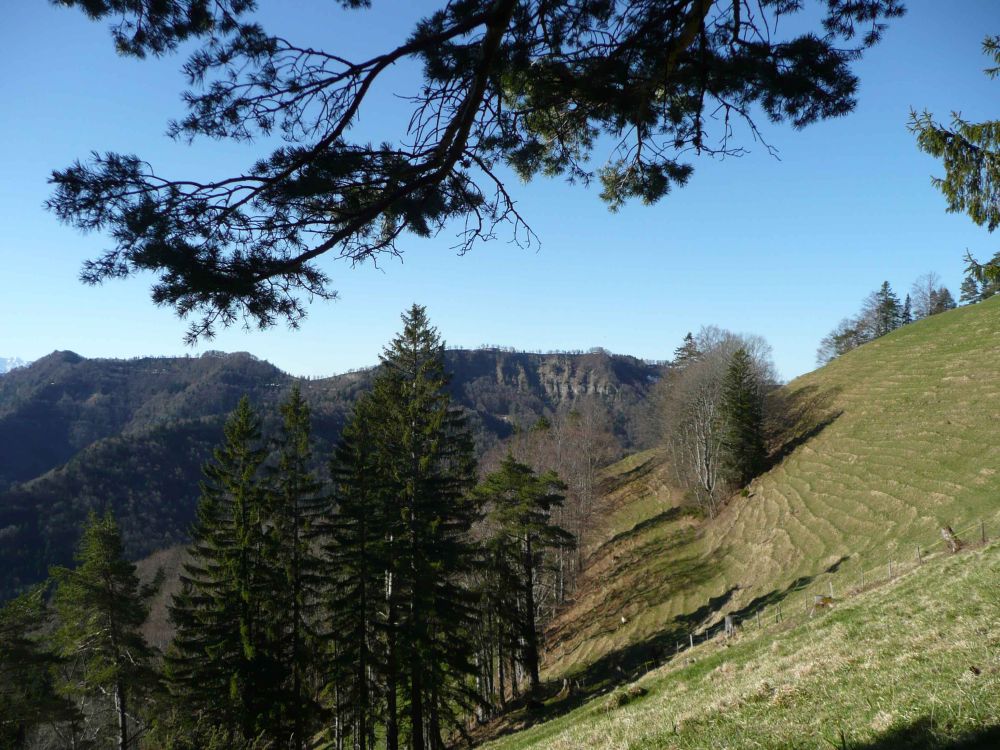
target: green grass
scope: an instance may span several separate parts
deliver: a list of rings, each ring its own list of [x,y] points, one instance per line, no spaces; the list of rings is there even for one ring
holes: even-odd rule
[[[725,614],[781,599],[783,608],[802,608],[814,593],[825,593],[831,581],[839,592],[858,583],[861,570],[881,570],[891,561],[911,561],[918,545],[924,549],[938,541],[942,524],[963,530],[982,519],[989,521],[991,535],[1000,533],[1000,298],[946,313],[904,327],[788,384],[778,395],[794,418],[783,460],[751,484],[749,497],[734,497],[717,518],[705,521],[671,509],[681,504],[664,457],[654,451],[633,456],[605,472],[602,523],[583,544],[589,559],[575,600],[550,626],[542,674],[552,680],[663,657],[674,635],[715,625]]]
[[[485,745],[493,750],[601,748],[611,750],[753,748],[837,748],[841,749],[999,747],[1000,739],[1000,542],[986,547],[936,559],[891,582],[842,601],[834,610],[790,627],[780,624],[748,627],[729,643],[721,636],[680,655],[636,682],[635,698],[625,701],[599,696],[568,714]]]

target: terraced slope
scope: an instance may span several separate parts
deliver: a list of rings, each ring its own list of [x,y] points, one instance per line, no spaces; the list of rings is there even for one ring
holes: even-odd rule
[[[1000,746],[1000,598],[996,595],[1000,573],[1000,541],[987,547],[938,558],[889,583],[843,601],[832,611],[790,628],[781,623],[747,628],[728,641],[722,635],[691,650],[612,695],[596,697],[568,714],[485,744],[491,750],[578,750],[585,747],[606,750],[713,750],[723,748],[898,750],[907,748],[990,749]]]
[[[864,568],[870,577],[893,560],[898,565],[940,540],[940,528],[946,524],[962,532],[984,518],[1000,533],[1000,303],[998,299],[942,314],[905,327],[792,382],[778,394],[793,417],[782,461],[751,484],[748,497],[735,497],[716,519],[704,522],[683,511],[664,459],[653,452],[637,455],[608,471],[604,526],[587,543],[589,564],[576,602],[559,616],[549,630],[545,670],[551,680],[573,674],[592,684],[613,680],[673,654],[678,639],[717,623],[727,613],[750,614],[764,604],[802,608],[813,594],[856,585]]]

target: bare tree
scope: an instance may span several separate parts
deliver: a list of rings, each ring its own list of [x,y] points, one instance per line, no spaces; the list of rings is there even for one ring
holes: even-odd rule
[[[911,288],[912,307],[914,318],[919,319],[933,314],[934,299],[941,287],[941,278],[935,271],[929,271],[916,279]]]

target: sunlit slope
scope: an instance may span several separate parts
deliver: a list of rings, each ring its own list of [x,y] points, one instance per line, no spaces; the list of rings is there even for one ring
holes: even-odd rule
[[[779,396],[791,417],[783,459],[750,486],[748,497],[735,497],[716,520],[702,521],[683,511],[664,458],[652,452],[635,456],[609,470],[603,509],[607,523],[584,546],[589,559],[576,602],[559,616],[548,633],[547,675],[552,679],[575,673],[595,682],[670,656],[679,638],[719,620],[727,612],[747,613],[764,600],[795,608],[833,582],[838,589],[857,582],[860,572],[914,559],[917,546],[925,548],[939,539],[942,524],[961,531],[982,519],[1000,519],[1000,299],[945,313],[904,327],[790,383]],[[790,591],[806,582],[817,591]]]
[[[797,623],[750,625],[729,642],[720,636],[689,651],[618,692],[638,696],[623,706],[605,694],[597,697],[566,713],[485,745],[492,750],[579,750],[586,747],[607,750],[713,750],[720,748],[898,750],[902,748],[981,749],[1000,747],[1000,598],[996,595],[1000,572],[1000,541],[952,556],[944,554],[888,583],[840,602],[834,610]]]

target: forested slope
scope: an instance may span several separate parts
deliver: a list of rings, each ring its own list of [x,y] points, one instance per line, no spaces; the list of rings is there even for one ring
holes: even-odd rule
[[[0,599],[27,584],[45,578],[49,564],[67,564],[88,509],[112,508],[122,526],[128,555],[137,558],[186,539],[196,503],[201,467],[220,438],[224,417],[244,394],[261,407],[270,428],[277,416],[273,406],[297,383],[311,407],[317,459],[324,463],[357,396],[371,385],[372,369],[320,379],[297,379],[246,353],[124,360],[86,359],[71,352],[56,352],[28,366],[0,375]],[[540,417],[591,399],[607,409],[621,450],[636,446],[647,393],[664,368],[632,358],[598,351],[582,354],[538,354],[488,349],[447,351],[446,358],[454,400],[466,410],[481,454],[519,426],[528,426]]]

